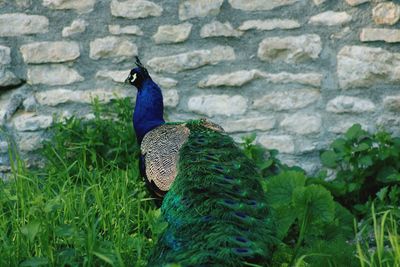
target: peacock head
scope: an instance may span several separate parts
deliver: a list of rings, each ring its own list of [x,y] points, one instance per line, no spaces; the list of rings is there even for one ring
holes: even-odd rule
[[[125,83],[129,83],[139,89],[140,89],[142,84],[144,80],[150,77],[148,72],[147,70],[140,61],[138,57],[136,57],[136,63],[134,63],[138,66],[136,67],[131,70],[129,75],[125,81]]]

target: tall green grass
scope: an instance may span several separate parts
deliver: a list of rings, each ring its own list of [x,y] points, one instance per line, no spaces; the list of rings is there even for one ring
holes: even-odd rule
[[[0,183],[0,266],[143,266],[149,249],[163,225],[158,220],[159,212],[148,197],[138,170],[137,155],[137,147],[132,129],[130,103],[126,100],[120,100],[110,109],[106,109],[94,102],[95,119],[88,122],[75,118],[70,119],[63,123],[57,123],[52,130],[53,138],[42,151],[46,163],[44,169],[30,170],[26,169],[23,163],[12,150],[10,154],[12,161],[12,180]]]
[[[377,214],[373,204],[371,211],[372,216],[371,217],[373,229],[371,229],[366,225],[358,231],[357,246],[357,256],[360,261],[361,267],[400,267],[400,232],[398,232],[398,227],[399,223],[393,213],[397,210],[388,210]]]

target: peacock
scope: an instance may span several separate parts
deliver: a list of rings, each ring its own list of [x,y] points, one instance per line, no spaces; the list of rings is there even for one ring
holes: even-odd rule
[[[152,79],[140,60],[136,57],[136,67],[132,69],[126,81],[137,88],[137,95],[133,118],[133,123],[141,153],[139,161],[141,174],[144,178],[149,190],[161,205],[161,213],[168,225],[159,238],[148,260],[148,266],[166,266],[177,263],[181,266],[264,266],[268,264],[274,242],[272,226],[268,216],[265,194],[260,183],[261,177],[255,166],[243,153],[230,136],[225,133],[222,127],[206,119],[201,119],[182,122],[165,122],[163,115],[163,99],[161,89]]]

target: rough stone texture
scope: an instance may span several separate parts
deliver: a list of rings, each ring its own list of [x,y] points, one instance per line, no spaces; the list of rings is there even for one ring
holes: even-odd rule
[[[369,126],[362,122],[357,120],[346,121],[342,121],[342,119],[340,122],[333,126],[329,127],[329,132],[335,133],[338,134],[342,134],[346,132],[351,126],[357,123],[361,125],[363,129],[369,130],[373,130]]]
[[[400,112],[400,95],[391,95],[393,96],[388,96],[384,97],[383,102],[385,109],[388,109],[389,111]]]
[[[5,65],[10,63],[11,62],[11,58],[10,53],[11,55],[11,49],[9,47],[0,45],[0,65]]]
[[[314,103],[320,98],[320,94],[319,90],[315,89],[304,89],[294,90],[287,91],[279,91],[270,93],[263,96],[255,100],[253,105],[255,108],[270,109],[277,111],[298,109],[306,107]]]
[[[253,117],[243,118],[236,120],[225,120],[220,122],[220,124],[224,129],[225,131],[229,133],[244,132],[248,132],[257,130],[262,131],[267,131],[273,129],[276,123],[276,119],[272,116],[256,116],[258,117]]]
[[[54,63],[70,61],[75,59],[80,56],[80,51],[79,46],[77,42],[72,42],[59,41],[55,42],[39,42],[22,45],[20,49],[24,60],[27,63]]]
[[[159,26],[157,32],[153,36],[153,40],[154,40],[156,44],[160,44],[177,43],[182,42],[188,39],[189,36],[193,25],[190,23],[181,23],[183,24],[173,25],[165,25]]]
[[[351,6],[357,6],[364,3],[370,2],[370,0],[346,0],[347,3]]]
[[[96,74],[96,78],[101,79],[106,79],[111,80],[118,83],[124,83],[129,74],[130,70],[113,71],[101,70],[103,71],[98,71]],[[178,83],[178,81],[174,79],[157,75],[152,75],[152,79],[162,88],[175,88]]]
[[[208,116],[221,115],[227,115],[225,116],[245,114],[247,107],[247,99],[242,96],[238,95],[233,96],[225,95],[201,95],[197,96],[189,97],[188,105],[188,109],[196,113],[203,114]]]
[[[147,63],[154,71],[158,72],[165,71],[163,72],[176,73],[185,70],[195,69],[210,64],[214,65],[222,61],[230,61],[235,59],[235,54],[233,48],[228,46],[218,46],[208,50],[197,50],[185,53],[169,56],[161,57],[157,57],[150,60]]]
[[[38,132],[21,132],[17,134],[17,144],[19,148],[20,151],[24,152],[28,152],[37,150],[43,147],[42,143],[44,139],[42,133]]]
[[[300,28],[301,26],[299,22],[295,20],[285,19],[270,19],[266,20],[252,20],[244,21],[238,28],[238,30],[244,31],[252,29],[260,30],[264,30],[285,29],[293,29]]]
[[[7,136],[15,137],[15,144],[23,143],[24,150],[33,150],[25,156],[36,156],[34,150],[47,135],[45,127],[23,126],[16,124],[19,131],[14,126],[14,121],[29,122],[41,116],[66,118],[74,115],[86,120],[94,117],[89,106],[93,97],[99,97],[101,102],[107,103],[118,97],[130,97],[133,104],[137,90],[123,81],[134,66],[137,53],[154,80],[163,90],[166,118],[170,121],[182,121],[206,116],[223,125],[236,140],[253,132],[268,139],[263,143],[269,147],[280,147],[287,153],[280,157],[286,164],[299,164],[311,171],[319,168],[318,154],[332,142],[334,134],[343,133],[354,123],[358,122],[374,131],[381,125],[400,136],[399,101],[400,68],[398,1],[378,0],[348,0],[338,1],[316,0],[170,0],[161,1],[148,0],[0,0],[0,125]],[[53,52],[55,43],[74,43],[73,54],[70,50]],[[5,152],[0,152],[0,173],[8,170]],[[44,43],[37,53],[30,45]],[[29,51],[31,60],[24,61],[24,49]],[[187,34],[181,25],[193,25]],[[0,131],[0,143],[5,140]]]
[[[119,97],[125,97],[129,96],[128,92],[119,90],[110,90],[99,88],[100,89],[75,91],[68,89],[60,89],[56,89],[45,91],[35,93],[35,97],[39,104],[49,106],[56,106],[60,104],[73,102],[80,103],[91,103],[92,98],[98,98],[99,102],[104,103],[109,103],[110,101]]]
[[[313,0],[314,4],[318,6],[323,4],[328,0]]]
[[[282,153],[290,153],[288,154],[294,153],[295,149],[295,147],[294,142],[292,137],[287,135],[276,135],[278,136],[272,135],[261,135],[256,138],[258,143],[269,149],[276,149]]]
[[[8,143],[5,141],[1,141],[0,144],[0,153],[6,153],[8,150]]]
[[[48,128],[52,125],[53,121],[53,117],[48,115],[40,115],[33,113],[22,113],[15,115],[12,120],[12,123],[14,127],[17,131],[35,131]]]
[[[320,58],[318,57],[322,49],[321,39],[318,35],[312,34],[307,34],[299,36],[279,37],[269,37],[264,39],[259,45],[258,52],[258,56],[261,60],[271,62],[279,61],[283,61],[289,63],[303,62],[307,60]]]
[[[109,32],[114,35],[120,35],[125,34],[142,36],[143,35],[143,31],[141,30],[139,26],[133,25],[122,27],[119,25],[108,25]]]
[[[228,1],[233,8],[247,11],[270,10],[277,8],[282,6],[291,5],[299,1],[300,0],[228,0]]]
[[[280,126],[286,130],[293,133],[304,134],[319,133],[321,128],[321,117],[318,115],[313,115],[307,114],[298,113],[290,115],[287,116],[281,121]]]
[[[210,75],[205,79],[200,81],[197,85],[201,88],[209,87],[228,86],[242,86],[247,83],[253,80],[261,78],[273,83],[296,83],[315,86],[320,86],[322,79],[322,75],[317,73],[301,73],[297,74],[284,72],[275,74],[263,72],[255,69],[256,70],[243,70],[225,74],[220,74]]]
[[[394,25],[395,24],[399,21],[400,17],[400,6],[392,2],[384,2],[378,4],[373,8],[372,13],[375,23],[380,24]]]
[[[72,9],[78,11],[76,12],[84,13],[91,12],[93,9],[96,2],[96,0],[43,0],[42,4],[47,7],[49,8],[58,10],[63,9]]]
[[[79,33],[85,32],[86,28],[88,25],[88,24],[85,20],[81,19],[77,19],[73,21],[72,21],[71,25],[63,28],[62,32],[62,36],[64,37],[68,37]]]
[[[84,79],[75,69],[69,68],[64,65],[59,65],[53,64],[55,65],[45,65],[29,66],[27,73],[27,82],[33,85],[37,84],[56,85],[65,85],[70,84],[76,82],[83,81]]]
[[[27,34],[45,33],[48,32],[49,22],[48,18],[43,16],[35,15],[29,15],[22,13],[13,13],[9,14],[0,14],[0,37],[13,36],[17,36]]]
[[[111,36],[107,36],[109,37],[95,39],[94,41],[90,42],[90,58],[97,60],[105,58],[114,58],[119,61],[127,59],[137,55],[138,54],[138,50],[137,46],[133,43],[127,40],[117,37]]]
[[[204,17],[210,15],[215,15],[219,14],[220,10],[220,8],[224,0],[183,0],[179,5],[179,19],[181,20],[185,20],[197,17]]]
[[[154,2],[142,0],[128,0],[126,1],[112,0],[110,6],[111,12],[113,16],[126,18],[131,19],[143,18],[151,16],[155,16],[156,17],[161,16],[163,9],[160,5],[155,4]]]
[[[311,17],[309,20],[309,24],[320,25],[333,26],[338,25],[342,25],[347,23],[351,21],[352,19],[351,15],[350,15],[346,12],[341,12],[328,11],[321,13]]]
[[[0,126],[3,126],[13,115],[16,111],[21,105],[25,96],[25,94],[21,89],[17,89],[19,90],[4,92],[6,93],[0,95]]]
[[[341,113],[355,113],[370,112],[375,110],[375,105],[370,100],[358,98],[359,97],[343,96],[338,96],[328,102],[326,109],[328,112]]]
[[[366,87],[382,83],[394,83],[400,81],[400,53],[392,53],[381,48],[377,48],[361,46],[344,46],[339,52],[337,56],[337,73],[340,87],[346,89],[356,87]]]
[[[166,107],[170,107],[173,108],[177,106],[179,102],[179,95],[177,90],[173,89],[171,90],[169,90],[163,91],[163,96],[164,104]]]
[[[400,42],[400,30],[396,29],[392,29],[374,28],[363,28],[360,34],[360,39],[362,42],[379,41],[384,41],[388,43],[395,43]]]
[[[20,79],[15,76],[11,71],[3,69],[0,68],[0,90],[2,86],[3,87],[14,86],[20,84]]]
[[[219,36],[228,37],[239,37],[244,33],[242,32],[234,29],[230,23],[229,22],[225,22],[223,23],[218,21],[214,21],[210,23],[203,26],[200,31],[200,35],[202,38],[213,37],[221,37]]]

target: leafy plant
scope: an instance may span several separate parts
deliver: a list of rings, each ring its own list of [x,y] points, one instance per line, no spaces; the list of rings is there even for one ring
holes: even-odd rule
[[[348,231],[345,224],[353,220],[352,216],[346,209],[335,203],[329,191],[320,185],[307,185],[307,179],[304,173],[296,171],[284,171],[279,174],[269,178],[266,182],[266,192],[268,204],[271,210],[271,215],[277,226],[277,237],[288,245],[285,250],[291,249],[291,259],[288,266],[293,265],[300,251],[304,251],[308,247],[314,247],[320,244],[330,245],[332,243],[324,243],[325,241],[339,239],[341,243],[354,234]],[[331,258],[334,255],[329,254]]]
[[[379,202],[377,209],[382,210],[392,207],[398,206],[400,199],[400,190],[398,185],[400,182],[400,138],[391,136],[390,134],[384,131],[380,131],[374,134],[371,134],[361,128],[360,124],[355,124],[346,132],[344,136],[337,139],[331,144],[330,149],[321,154],[321,161],[324,166],[336,172],[335,179],[329,182],[322,180],[317,181],[331,191],[337,201],[360,217],[368,213],[373,199],[378,198]]]

